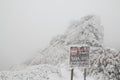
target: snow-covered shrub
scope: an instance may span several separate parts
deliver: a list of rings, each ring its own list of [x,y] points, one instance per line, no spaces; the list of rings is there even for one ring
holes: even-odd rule
[[[109,49],[105,49],[104,48],[103,53],[98,53],[93,55],[96,57],[93,57],[92,61],[91,59],[91,66],[89,70],[89,74],[91,74],[91,75],[96,77],[97,79],[98,80],[120,80],[120,53],[115,50]]]

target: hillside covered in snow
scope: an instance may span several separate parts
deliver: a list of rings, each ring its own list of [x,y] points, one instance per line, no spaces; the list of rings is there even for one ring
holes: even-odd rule
[[[87,80],[120,80],[120,52],[116,50],[109,48],[104,47],[103,44],[103,35],[104,35],[103,31],[103,27],[101,24],[99,17],[98,17],[94,15],[87,15],[89,16],[82,17],[81,20],[75,21],[72,23],[70,25],[66,31],[66,32],[61,35],[58,35],[52,39],[46,48],[40,51],[40,53],[27,64],[11,67],[13,68],[9,71],[4,71],[0,72],[0,80],[70,80],[70,70],[71,70],[69,66],[69,46],[72,45],[77,45],[88,44],[86,45],[90,46],[90,66],[91,67],[87,68]],[[74,80],[83,80],[83,68],[75,68],[74,75]]]

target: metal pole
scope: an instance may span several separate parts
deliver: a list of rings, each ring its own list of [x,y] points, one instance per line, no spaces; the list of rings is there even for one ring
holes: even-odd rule
[[[71,72],[71,80],[73,80],[73,73],[74,69],[72,67]]]
[[[84,80],[86,80],[86,68],[84,68]]]

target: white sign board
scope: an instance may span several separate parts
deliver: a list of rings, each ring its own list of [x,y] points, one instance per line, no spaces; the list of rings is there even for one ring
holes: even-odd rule
[[[89,52],[90,48],[88,46],[84,45],[80,46],[70,46],[70,66],[73,67],[89,67]]]

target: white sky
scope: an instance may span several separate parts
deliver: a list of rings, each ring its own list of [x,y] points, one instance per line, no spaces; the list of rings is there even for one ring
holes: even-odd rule
[[[120,31],[120,4],[120,0],[0,0],[0,70],[4,70],[8,69],[8,67],[15,64],[19,64],[30,58],[32,56],[36,54],[40,49],[45,47],[54,36],[58,34],[62,34],[66,29],[68,27],[71,20],[78,20],[82,17],[88,14],[93,14],[97,15],[101,17],[102,24],[104,27],[105,37],[105,41],[104,42],[106,46],[112,47],[118,49],[120,49],[120,35],[119,37]]]

